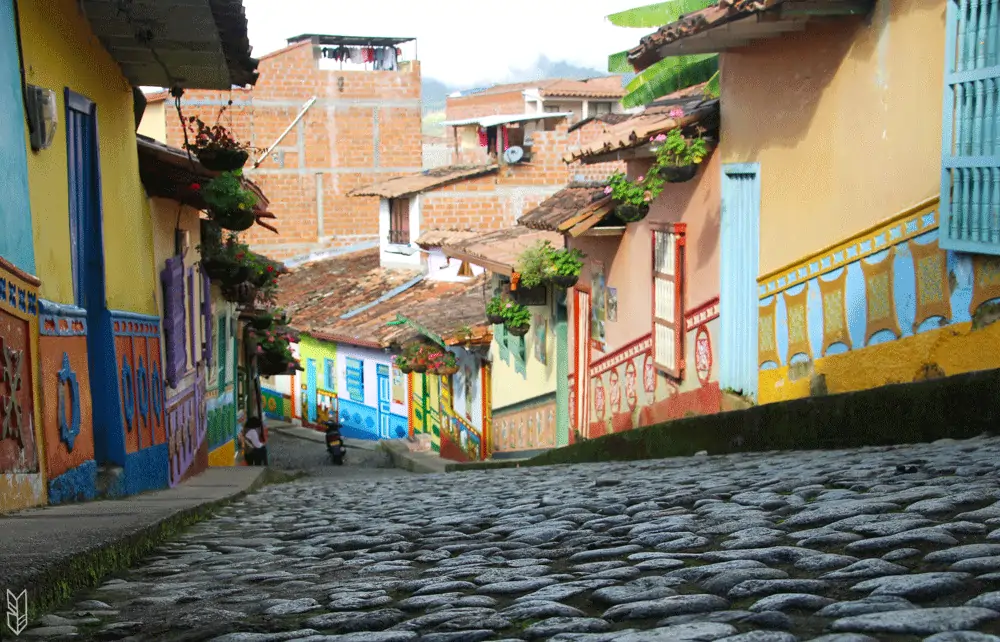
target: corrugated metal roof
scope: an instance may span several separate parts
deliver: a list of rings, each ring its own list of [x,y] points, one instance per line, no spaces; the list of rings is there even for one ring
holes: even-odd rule
[[[412,174],[404,175],[359,188],[349,192],[348,196],[378,196],[384,198],[396,198],[424,192],[450,183],[495,172],[498,168],[496,164],[484,165],[452,165],[439,167]]]
[[[512,228],[486,233],[464,242],[444,246],[442,250],[446,256],[469,262],[482,267],[494,273],[510,275],[513,271],[519,255],[526,249],[541,241],[548,241],[558,248],[564,245],[563,236],[555,232],[533,229],[519,225]]]
[[[477,125],[481,127],[490,127],[519,122],[525,122],[541,120],[553,118],[564,118],[572,116],[572,112],[560,112],[558,113],[542,113],[501,115],[483,116],[443,122],[442,126],[464,126]]]

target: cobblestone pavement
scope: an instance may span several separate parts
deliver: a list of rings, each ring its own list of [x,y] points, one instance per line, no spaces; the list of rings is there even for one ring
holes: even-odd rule
[[[388,455],[384,452],[359,448],[349,448],[343,466],[336,466],[329,461],[324,442],[309,440],[283,434],[278,431],[270,431],[268,438],[269,462],[271,466],[279,469],[303,471],[314,477],[355,478],[401,477],[408,476],[408,472],[393,467]]]
[[[729,642],[1000,641],[1000,439],[978,439],[898,448],[831,452],[776,453],[357,480],[319,479],[269,487],[158,550],[143,565],[103,585],[45,624],[86,636],[140,640],[427,642],[499,640],[657,641],[722,640]]]

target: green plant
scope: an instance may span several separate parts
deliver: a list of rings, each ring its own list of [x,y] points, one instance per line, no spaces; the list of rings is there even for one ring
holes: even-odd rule
[[[551,272],[550,268],[552,261],[551,257],[554,249],[549,241],[540,241],[525,250],[518,256],[515,269],[519,275],[519,285],[528,289],[536,287],[542,284]]]
[[[203,242],[197,246],[203,260],[224,262],[234,267],[246,267],[252,271],[256,264],[254,257],[247,244],[241,242],[237,234],[229,234],[224,241],[220,242],[212,238],[203,238]]]
[[[491,317],[503,317],[506,304],[509,299],[500,295],[494,295],[486,305],[486,314]]]
[[[661,134],[650,138],[650,142],[658,144],[653,168],[659,169],[665,167],[683,167],[695,164],[700,164],[708,154],[708,149],[705,141],[700,135],[694,138],[687,138],[683,136],[679,128],[676,127],[666,134]],[[681,108],[673,108],[670,113],[671,118],[677,121],[685,115]]]
[[[656,198],[662,191],[665,181],[655,172],[651,171],[644,175],[640,175],[635,181],[631,180],[622,172],[616,172],[609,177],[605,191],[618,205],[628,205],[636,207],[648,207],[650,202]]]
[[[429,353],[428,371],[434,373],[449,373],[458,368],[457,360],[454,354],[444,349]]]
[[[550,256],[551,264],[551,272],[557,276],[578,276],[582,270],[583,266],[582,259],[586,257],[581,251],[575,248],[568,248],[553,251]]]
[[[529,310],[526,306],[516,303],[512,301],[508,301],[505,306],[503,314],[504,324],[509,327],[516,328],[521,328],[531,324],[531,314]]]
[[[201,150],[210,149],[233,151],[250,151],[250,145],[236,140],[227,128],[217,122],[214,126],[209,126],[198,117],[192,116],[187,119],[186,127],[193,137],[193,141],[185,144],[185,148],[193,152]],[[225,105],[219,113],[220,119],[226,108]]]
[[[244,212],[251,212],[257,203],[257,199],[253,192],[246,188],[243,179],[241,170],[229,172],[223,172],[201,188],[201,194],[206,204],[210,209],[221,213]]]
[[[278,328],[270,330],[266,330],[258,333],[254,333],[254,339],[256,343],[256,352],[260,355],[265,355],[268,359],[281,360],[290,363],[295,362],[291,349],[290,344],[294,337],[289,333],[281,328]]]

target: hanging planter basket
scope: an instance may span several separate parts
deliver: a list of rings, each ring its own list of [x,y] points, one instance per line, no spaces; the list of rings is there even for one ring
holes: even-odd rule
[[[201,261],[201,266],[203,273],[207,275],[211,281],[226,281],[233,273],[234,267],[232,263],[223,260],[215,259],[203,259]]]
[[[626,223],[631,223],[643,220],[649,214],[649,205],[642,205],[622,204],[615,207],[615,215],[621,220]]]
[[[223,295],[226,299],[239,305],[248,306],[253,304],[256,298],[257,290],[255,286],[251,283],[245,281],[238,284],[227,286],[223,288]]]
[[[197,150],[195,153],[200,163],[207,169],[213,171],[234,171],[244,167],[249,157],[249,153],[245,150],[241,150],[225,149],[217,147],[209,147]]]
[[[524,336],[529,332],[530,328],[530,324],[526,324],[522,326],[505,326],[508,333],[514,336],[520,337]]]
[[[557,287],[564,289],[572,288],[579,280],[579,274],[575,275],[557,275],[550,278],[550,282]]]
[[[252,317],[249,322],[250,324],[255,330],[264,331],[270,328],[274,323],[274,316],[265,313]]]
[[[208,213],[211,219],[222,228],[235,232],[242,232],[252,227],[256,220],[256,216],[252,210],[244,210],[222,211],[214,209],[210,209]]]
[[[681,183],[691,181],[696,175],[698,166],[694,164],[683,166],[665,166],[660,169],[660,174],[663,179],[671,183]]]
[[[425,373],[427,370],[427,366],[422,364],[418,365],[416,364],[411,366],[410,367],[412,372],[417,373]]]
[[[456,374],[459,370],[458,365],[454,366],[445,366],[438,368],[434,370],[433,374],[441,376],[450,376]]]
[[[224,287],[225,286],[234,286],[247,281],[251,275],[251,270],[245,266],[231,266],[229,273],[225,275],[220,279]]]
[[[296,365],[294,361],[290,361],[282,356],[278,356],[272,357],[265,354],[258,357],[258,374],[265,376],[272,376],[290,374],[296,369]]]
[[[498,324],[502,324],[504,320],[503,316],[498,315],[494,315],[488,314],[487,318],[490,323],[495,325]]]
[[[397,369],[402,373],[404,374],[408,374],[414,372],[414,370],[408,365],[397,365]]]

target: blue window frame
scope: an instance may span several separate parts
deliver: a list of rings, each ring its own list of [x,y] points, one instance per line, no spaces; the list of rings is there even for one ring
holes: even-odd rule
[[[324,388],[331,392],[336,392],[336,380],[335,363],[334,359],[324,358]]]

